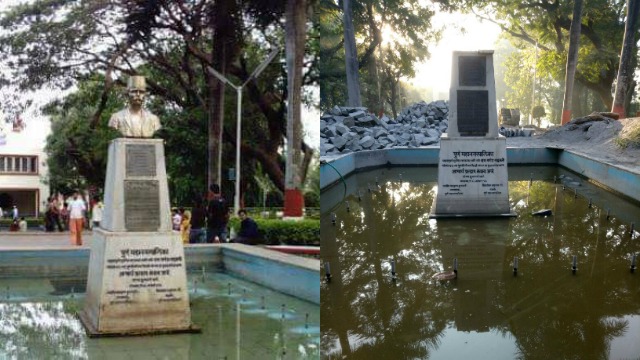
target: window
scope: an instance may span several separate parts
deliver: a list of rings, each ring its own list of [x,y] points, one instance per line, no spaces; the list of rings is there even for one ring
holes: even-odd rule
[[[38,170],[38,156],[4,156],[0,155],[0,173],[16,173],[33,174],[37,174]]]

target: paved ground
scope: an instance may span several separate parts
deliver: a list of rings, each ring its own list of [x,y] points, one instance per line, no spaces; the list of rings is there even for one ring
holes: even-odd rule
[[[13,249],[36,249],[49,248],[53,249],[68,248],[77,248],[77,246],[72,245],[69,232],[56,232],[50,233],[39,231],[16,232],[0,231],[0,250]],[[83,234],[83,247],[89,248],[89,247],[92,236],[92,231],[85,231]]]

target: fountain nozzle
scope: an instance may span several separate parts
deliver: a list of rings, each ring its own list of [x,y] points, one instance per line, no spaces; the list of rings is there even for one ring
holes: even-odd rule
[[[331,275],[330,264],[329,262],[325,262],[324,266],[325,268],[325,275],[327,282],[331,282]]]
[[[396,273],[396,265],[395,260],[391,260],[391,267],[392,281],[396,281],[397,280]]]

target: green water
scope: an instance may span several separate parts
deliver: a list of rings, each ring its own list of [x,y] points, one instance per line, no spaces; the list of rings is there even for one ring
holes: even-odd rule
[[[630,222],[640,226],[640,210],[638,206],[592,185],[573,173],[554,167],[510,168],[510,202],[519,217],[508,219],[475,218],[468,219],[430,220],[427,216],[435,195],[435,168],[394,168],[359,173],[347,179],[347,197],[341,183],[323,194],[321,229],[323,263],[329,262],[333,280],[321,284],[321,354],[326,359],[587,359],[637,359],[640,354],[640,270],[632,275],[630,268],[632,254],[640,254],[640,238],[631,239]],[[452,269],[454,257],[458,260],[459,279],[443,283],[430,279],[436,272]],[[532,211],[552,208],[553,217],[531,217]],[[391,259],[396,261],[397,281],[391,279]],[[577,255],[577,270],[575,276],[571,270],[572,255]],[[518,256],[518,276],[513,275],[513,259]],[[336,214],[336,226],[331,224],[331,212]]]
[[[189,281],[192,317],[193,322],[202,328],[202,334],[188,334],[115,338],[88,338],[75,314],[82,308],[85,279],[0,279],[0,359],[133,359],[137,360],[160,359],[319,359],[319,306],[265,288],[222,273],[206,273],[203,280],[202,274],[190,274]]]

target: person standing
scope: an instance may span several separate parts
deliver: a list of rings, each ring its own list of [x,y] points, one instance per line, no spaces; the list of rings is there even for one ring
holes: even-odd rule
[[[61,222],[60,209],[60,203],[57,196],[53,196],[51,199],[50,208],[52,215],[53,226],[54,224],[57,225],[58,231],[60,232],[64,231],[64,229]]]
[[[59,218],[60,218],[63,225],[64,229],[70,229],[69,220],[69,214],[68,201],[63,204],[61,211],[60,209]]]
[[[171,211],[173,211],[172,220],[172,229],[175,231],[180,231],[180,226],[182,221],[182,217],[180,213],[179,209],[175,208]]]
[[[206,221],[206,210],[204,207],[202,199],[198,197],[195,202],[194,206],[191,213],[191,227],[189,237],[189,243],[206,243],[205,223]]]
[[[220,188],[218,184],[212,184],[210,188],[212,195],[207,207],[207,228],[208,232],[207,234],[209,243],[226,242],[227,230],[227,225],[229,218],[229,213],[227,201],[220,193]]]
[[[19,217],[19,212],[17,206],[14,205],[12,209],[12,220],[13,220],[17,221]]]
[[[189,243],[189,239],[191,226],[190,219],[191,221],[191,212],[187,210],[182,213],[182,218],[181,222],[180,227],[181,238],[183,242],[183,244],[187,244]]]
[[[82,233],[83,229],[86,206],[83,200],[80,196],[79,191],[75,191],[73,196],[73,200],[69,201],[68,207],[69,209],[69,227],[71,234],[71,241],[73,245],[82,246]]]
[[[102,220],[104,204],[99,200],[101,199],[97,196],[93,198],[95,202],[92,208],[91,218],[92,224],[92,228],[100,227],[100,223]]]

